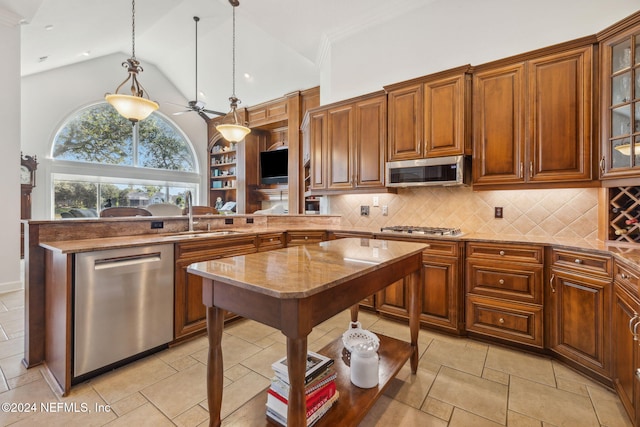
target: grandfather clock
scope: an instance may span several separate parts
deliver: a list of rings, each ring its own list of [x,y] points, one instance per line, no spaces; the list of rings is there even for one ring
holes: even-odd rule
[[[21,219],[31,219],[31,193],[36,184],[35,179],[35,172],[38,164],[35,156],[26,156],[21,154],[20,182],[21,184]],[[21,222],[21,258],[24,258],[24,224]]]

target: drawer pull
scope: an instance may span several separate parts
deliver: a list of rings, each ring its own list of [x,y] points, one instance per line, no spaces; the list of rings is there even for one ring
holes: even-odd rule
[[[575,259],[574,263],[575,262],[577,264],[582,264],[583,262],[583,260],[579,259]]]
[[[497,282],[501,285],[505,284],[504,283],[504,279],[501,279]]]
[[[628,279],[630,278],[627,274],[623,273],[621,273],[620,276],[622,279]]]
[[[499,318],[499,322],[500,324],[504,324],[505,322],[504,318]]]
[[[310,237],[306,236],[304,238],[305,240],[309,240],[307,239]]]
[[[502,256],[506,255],[505,254],[505,251],[501,250],[500,252],[499,250],[499,255]]]
[[[550,286],[553,293],[557,292],[556,291],[556,290],[553,283],[554,282],[555,274],[552,274],[551,278],[550,279]]]

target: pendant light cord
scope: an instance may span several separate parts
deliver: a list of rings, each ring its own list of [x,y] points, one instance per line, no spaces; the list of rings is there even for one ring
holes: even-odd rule
[[[235,52],[236,40],[236,25],[235,10],[235,6],[233,6],[233,21],[232,26],[233,24],[232,49],[232,97],[236,98],[235,89],[236,80],[235,82],[236,67],[236,56]]]
[[[135,52],[135,0],[132,0],[132,59],[136,59]]]

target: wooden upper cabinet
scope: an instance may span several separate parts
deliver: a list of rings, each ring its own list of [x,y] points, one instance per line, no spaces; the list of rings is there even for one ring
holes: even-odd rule
[[[386,130],[387,108],[386,96],[383,94],[357,102],[354,106],[355,120],[355,139],[356,143],[354,156],[355,188],[376,187],[384,187],[385,146],[387,134]]]
[[[386,191],[384,184],[384,175],[386,128],[386,94],[381,91],[365,96],[312,109],[308,112],[307,123],[303,131],[308,134],[310,150],[310,192],[316,194],[371,189]]]
[[[592,180],[591,135],[592,93],[593,84],[592,65],[593,46],[589,46],[529,61],[528,66],[528,104],[530,123],[529,166],[529,181],[535,182]]]
[[[423,133],[422,114],[423,104],[422,84],[420,83],[393,90],[388,92],[388,161],[415,159],[422,158],[423,154],[422,131]]]
[[[453,76],[448,76],[424,83],[424,150],[425,157],[431,157],[452,156],[471,153],[470,125],[471,77],[470,73],[457,71]]]
[[[288,99],[285,97],[247,108],[247,116],[250,128],[253,128],[265,125],[281,122],[288,122]]]
[[[388,95],[388,161],[419,159],[423,158],[470,154],[471,150],[469,133],[470,117],[470,88],[471,82],[470,65],[460,67],[385,87]]]
[[[354,137],[354,122],[353,105],[345,105],[329,109],[327,112],[328,134],[327,139],[327,151],[328,189],[336,189],[336,190],[352,188],[354,174],[352,166]]]
[[[523,97],[524,63],[519,63],[511,65],[474,73],[473,92],[474,139],[473,160],[473,177],[474,185],[487,183],[496,184],[519,182],[523,182],[522,167],[524,160],[523,150],[524,140],[524,102]]]
[[[473,173],[475,186],[499,186],[504,184],[553,185],[589,186],[598,184],[593,180],[594,164],[592,155],[593,67],[593,36],[479,67],[474,74],[473,89],[473,150],[474,154]]]
[[[327,111],[321,110],[309,113],[309,126],[308,131],[309,135],[310,155],[310,191],[317,190],[326,189],[327,184],[326,177],[326,149],[327,127]]]
[[[604,185],[636,185],[640,172],[640,12],[633,15],[598,34],[601,58],[601,119],[600,123],[601,141],[600,178],[604,180],[614,179],[626,181]]]

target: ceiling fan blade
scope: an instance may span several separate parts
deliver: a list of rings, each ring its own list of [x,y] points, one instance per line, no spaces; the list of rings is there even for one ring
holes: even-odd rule
[[[181,115],[185,113],[192,111],[190,110],[186,110],[184,111],[180,111],[172,113],[172,115]]]
[[[213,110],[206,109],[202,108],[204,109],[200,109],[200,111],[205,112],[216,115],[221,116],[223,116],[227,114],[228,113],[225,113]]]

